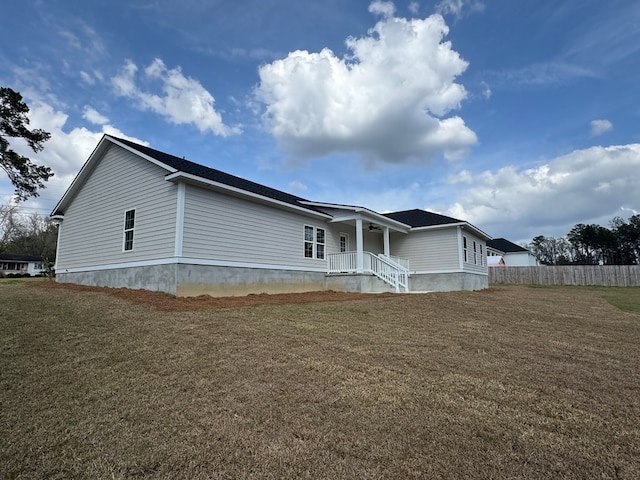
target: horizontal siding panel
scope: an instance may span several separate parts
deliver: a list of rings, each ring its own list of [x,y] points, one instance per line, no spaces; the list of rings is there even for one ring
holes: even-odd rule
[[[471,234],[467,231],[463,231],[463,235],[467,238],[468,261],[464,265],[463,270],[466,272],[480,274],[488,274],[487,259],[486,242],[478,237]],[[476,241],[476,247],[477,263],[474,263],[473,254],[473,242]]]
[[[165,170],[113,144],[97,164],[67,209],[61,226],[59,251],[57,263],[59,269],[147,260],[174,256],[176,198],[176,186],[164,180]],[[134,238],[134,251],[122,252],[124,212],[135,207],[136,211]]]
[[[457,228],[412,232],[408,234],[392,234],[390,241],[391,255],[408,258],[410,262],[410,270],[415,271],[438,271],[459,269],[459,256],[457,234]]]
[[[213,191],[187,185],[185,200],[185,214],[183,248],[183,256],[214,260],[244,262],[260,264],[274,264],[314,268],[326,268],[326,260],[309,259],[304,257],[304,224],[327,229],[326,247],[327,251],[336,248],[328,227],[325,222],[298,214]]]

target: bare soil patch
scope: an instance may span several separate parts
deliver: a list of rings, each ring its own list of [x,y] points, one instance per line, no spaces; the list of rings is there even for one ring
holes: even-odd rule
[[[33,285],[38,287],[56,290],[62,293],[66,291],[91,292],[105,293],[137,304],[145,305],[159,311],[190,311],[208,309],[228,308],[261,305],[299,304],[326,302],[336,302],[352,300],[363,300],[374,297],[387,297],[395,295],[391,293],[373,294],[352,293],[332,291],[319,291],[285,294],[253,294],[244,296],[224,297],[215,297],[204,295],[193,297],[177,297],[164,293],[138,289],[99,287],[86,286],[68,283],[46,282],[41,282]]]

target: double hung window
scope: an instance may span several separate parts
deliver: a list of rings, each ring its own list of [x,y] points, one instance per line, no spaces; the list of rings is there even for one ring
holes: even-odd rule
[[[304,257],[308,258],[325,259],[326,234],[325,229],[311,226],[304,226]]]
[[[126,211],[124,220],[123,239],[123,251],[129,251],[133,250],[134,242],[135,216],[135,209],[131,209]]]

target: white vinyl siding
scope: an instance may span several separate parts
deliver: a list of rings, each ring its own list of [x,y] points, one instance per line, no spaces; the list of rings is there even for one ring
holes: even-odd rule
[[[330,234],[325,222],[296,213],[187,184],[185,196],[183,251],[184,257],[259,265],[263,264],[322,269],[326,268],[326,260],[314,258],[304,258],[304,225],[314,226],[314,241],[316,228],[325,229],[326,252],[337,251],[338,236]]]
[[[465,272],[482,273],[488,273],[486,258],[486,242],[468,232],[464,230],[462,232],[462,239],[466,238],[467,252],[466,260],[463,264],[463,268]]]
[[[458,248],[457,228],[446,228],[434,230],[412,232],[407,234],[392,233],[390,239],[390,249],[392,255],[409,259],[411,271],[419,272],[442,271],[459,271],[460,256]]]
[[[105,265],[172,257],[174,253],[176,199],[177,186],[164,180],[167,171],[117,146],[112,144],[97,164],[67,208],[60,229],[57,269]],[[131,210],[134,205],[136,210],[135,227],[135,250],[123,251],[123,212]]]

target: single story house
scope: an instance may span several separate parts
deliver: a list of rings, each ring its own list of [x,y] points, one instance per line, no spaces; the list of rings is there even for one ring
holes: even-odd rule
[[[489,257],[494,256],[499,256],[503,258],[504,266],[539,266],[540,264],[536,257],[527,249],[504,238],[495,238],[487,241],[487,250]]]
[[[487,263],[488,267],[499,267],[506,266],[506,264],[502,255],[497,255],[492,253],[488,255],[487,259]]]
[[[382,214],[364,207],[312,201],[198,164],[127,140],[105,134],[51,214],[59,224],[56,266],[57,281],[99,286],[138,288],[165,292],[179,296],[210,295],[216,296],[324,290],[363,292],[475,290],[488,287],[486,248],[487,234],[468,222],[421,210],[412,210]]]
[[[0,277],[6,276],[10,274],[16,274],[34,276],[41,274],[43,270],[43,262],[42,258],[38,256],[14,254],[0,254]]]

